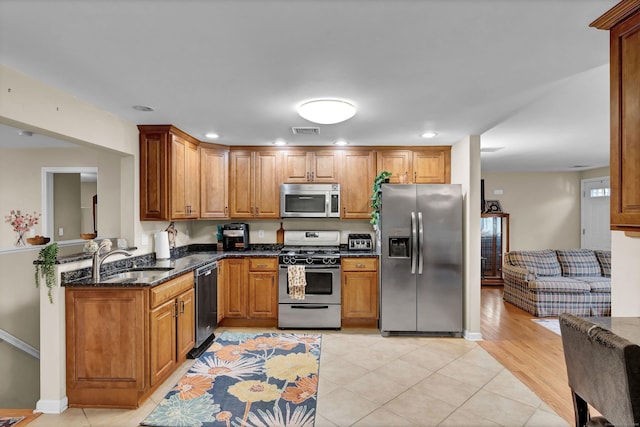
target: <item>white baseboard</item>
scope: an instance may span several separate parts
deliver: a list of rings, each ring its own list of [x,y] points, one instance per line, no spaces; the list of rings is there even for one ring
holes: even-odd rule
[[[56,414],[60,414],[65,411],[68,407],[68,400],[65,395],[64,398],[60,400],[38,400],[34,413]]]
[[[482,334],[479,332],[470,332],[465,330],[463,335],[466,340],[473,341],[483,341]]]

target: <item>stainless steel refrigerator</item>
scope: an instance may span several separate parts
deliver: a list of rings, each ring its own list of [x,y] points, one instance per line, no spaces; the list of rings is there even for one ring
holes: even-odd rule
[[[457,185],[431,184],[383,184],[381,188],[380,233],[381,258],[380,285],[380,329],[382,335],[423,335],[461,336],[463,327],[462,250],[462,204],[461,187]]]

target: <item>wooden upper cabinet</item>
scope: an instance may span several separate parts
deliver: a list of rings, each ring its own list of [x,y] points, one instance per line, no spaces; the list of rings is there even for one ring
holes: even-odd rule
[[[198,218],[200,198],[199,190],[200,174],[199,144],[177,135],[172,135],[172,154],[170,158],[171,166],[171,178],[172,190],[170,195],[171,201],[171,218],[176,219],[193,219]]]
[[[140,220],[149,220],[195,219],[199,217],[200,194],[200,164],[199,141],[175,127],[170,125],[139,125],[140,143]]]
[[[280,186],[281,180],[280,159],[281,153],[278,151],[257,151],[255,154],[255,165],[254,172],[255,176],[254,183],[254,199],[255,207],[254,218],[272,218],[276,219],[280,217],[280,211],[279,207],[280,199]]]
[[[326,150],[313,151],[293,150],[283,151],[283,183],[338,183],[340,179],[340,151]]]
[[[217,218],[224,219],[229,217],[228,202],[228,150],[211,147],[204,143],[200,149],[200,218],[212,219]]]
[[[377,161],[377,174],[384,170],[392,173],[390,180],[391,183],[450,183],[450,147],[436,146],[438,147],[426,147],[419,149],[388,149],[376,151]]]
[[[229,156],[230,162],[229,166],[230,172],[229,182],[230,186],[230,197],[229,202],[231,218],[253,218],[253,161],[254,153],[251,151],[231,151]]]
[[[279,218],[279,188],[281,180],[280,161],[280,151],[253,151],[239,150],[230,152],[230,218]]]
[[[450,183],[451,179],[450,174],[450,147],[444,148],[437,148],[426,150],[414,151],[412,156],[413,176],[413,183],[441,183],[445,184]]]
[[[373,184],[373,180],[376,174],[375,169],[375,164],[376,154],[372,151],[344,151],[343,156],[341,190],[342,219],[369,219],[371,211],[370,201]]]
[[[612,230],[638,231],[640,224],[640,153],[640,0],[627,0],[621,2],[591,24],[591,26],[601,29],[610,30],[610,68],[611,96],[610,103],[611,125],[610,166],[611,194],[610,221]]]
[[[412,170],[411,166],[412,158],[412,152],[409,150],[386,150],[376,152],[377,162],[377,174],[383,171],[387,171],[393,173],[389,180],[390,183],[406,183],[410,182],[408,177],[412,177]]]

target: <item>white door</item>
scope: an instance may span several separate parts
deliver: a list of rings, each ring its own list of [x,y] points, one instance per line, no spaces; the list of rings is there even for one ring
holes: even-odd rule
[[[595,249],[610,250],[611,246],[610,215],[610,182],[609,177],[582,180],[581,227],[581,247],[587,249]]]

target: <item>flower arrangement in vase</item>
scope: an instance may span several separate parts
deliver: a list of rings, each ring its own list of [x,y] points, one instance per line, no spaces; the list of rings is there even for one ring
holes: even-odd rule
[[[11,210],[9,215],[5,216],[5,222],[10,224],[13,228],[14,231],[18,233],[18,237],[15,243],[15,246],[27,246],[23,235],[36,225],[38,224],[39,218],[42,215],[35,212],[32,214],[27,213],[23,214],[20,210]]]

